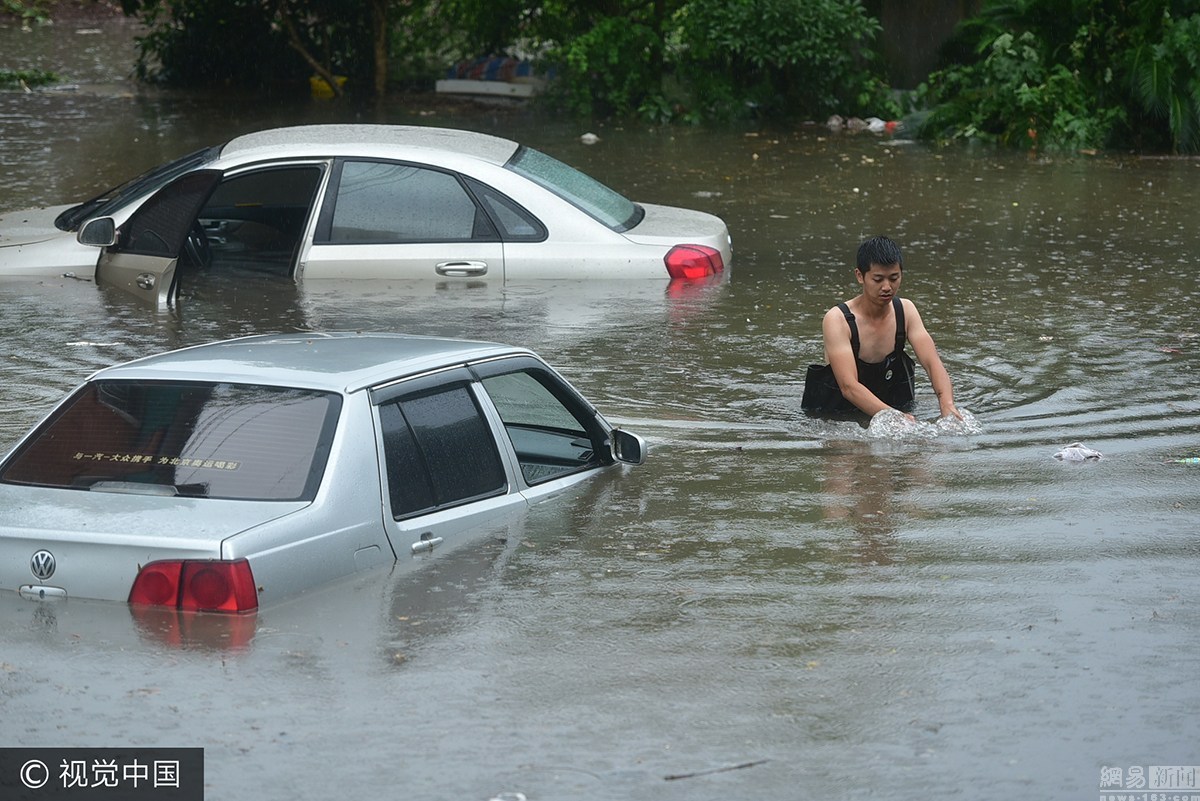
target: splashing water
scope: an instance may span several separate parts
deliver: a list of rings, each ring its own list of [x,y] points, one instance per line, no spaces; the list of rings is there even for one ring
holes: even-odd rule
[[[866,433],[868,439],[905,440],[931,439],[943,436],[964,436],[981,433],[984,427],[968,410],[960,409],[962,420],[950,415],[942,417],[933,422],[915,421],[896,409],[891,408],[880,411],[872,418]]]

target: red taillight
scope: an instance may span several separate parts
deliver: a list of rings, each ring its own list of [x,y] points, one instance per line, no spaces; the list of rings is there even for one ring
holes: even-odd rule
[[[700,245],[676,245],[665,255],[664,260],[669,276],[674,279],[699,279],[722,272],[724,268],[723,257],[719,251],[711,247]]]
[[[143,567],[135,579],[129,598],[129,603],[171,607],[185,610],[206,611],[241,612],[256,609],[258,605],[256,588],[248,560],[243,559],[232,561],[196,560],[177,560],[153,562]]]
[[[147,565],[139,571],[130,594],[129,602],[134,603],[161,606],[176,606],[178,601],[178,587],[182,562],[156,562]]]

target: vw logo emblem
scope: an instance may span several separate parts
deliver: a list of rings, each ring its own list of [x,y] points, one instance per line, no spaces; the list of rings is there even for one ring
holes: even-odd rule
[[[53,554],[46,550],[38,550],[32,557],[30,563],[30,568],[33,575],[41,581],[45,581],[51,578],[55,572],[56,564]]]

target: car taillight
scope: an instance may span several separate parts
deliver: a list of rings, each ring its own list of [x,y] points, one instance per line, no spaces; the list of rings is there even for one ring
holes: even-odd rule
[[[719,251],[711,247],[700,245],[676,245],[665,255],[664,260],[669,276],[674,279],[695,279],[702,278],[722,272],[724,268],[723,257]]]
[[[247,559],[230,561],[206,560],[172,560],[153,562],[142,567],[135,579],[129,598],[129,603],[171,607],[184,610],[205,611],[240,612],[253,610],[258,607],[257,593],[251,569]]]

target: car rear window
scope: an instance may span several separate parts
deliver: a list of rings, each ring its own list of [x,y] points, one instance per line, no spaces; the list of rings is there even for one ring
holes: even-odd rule
[[[566,200],[615,231],[622,232],[634,227],[644,217],[644,210],[632,201],[584,173],[539,151],[526,147],[520,147],[505,167],[533,181]]]
[[[34,432],[0,469],[0,482],[83,490],[249,500],[312,500],[323,474],[342,399],[334,393],[233,383],[167,382],[101,380],[87,383]]]

